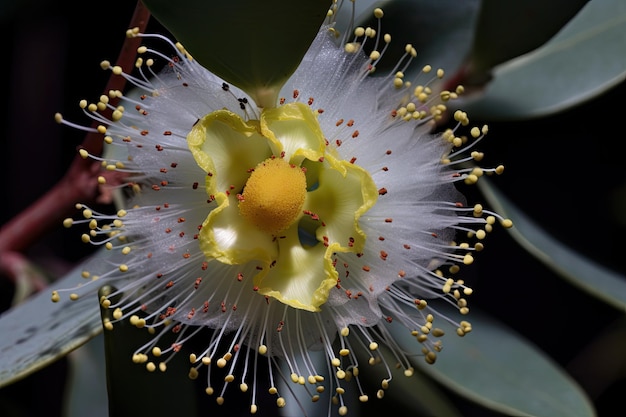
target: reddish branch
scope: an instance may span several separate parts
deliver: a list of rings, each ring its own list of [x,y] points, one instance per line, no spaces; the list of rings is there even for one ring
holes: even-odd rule
[[[100,163],[76,155],[64,177],[44,195],[12,219],[0,229],[0,254],[11,252],[23,252],[47,233],[60,225],[63,219],[72,213],[76,202],[89,203],[97,202],[100,195],[100,187],[97,180],[101,168]],[[137,49],[140,45],[140,38],[126,38],[124,42],[116,63],[127,72],[133,69]],[[102,154],[103,140],[102,135],[97,133],[88,133],[79,147],[86,149],[90,154],[97,155]],[[130,28],[137,27],[144,32],[151,14],[139,0],[130,22]],[[125,78],[111,75],[104,91],[105,95],[110,90],[123,90],[125,85]],[[9,265],[1,265],[4,257],[0,257],[0,271],[3,269],[11,275]]]

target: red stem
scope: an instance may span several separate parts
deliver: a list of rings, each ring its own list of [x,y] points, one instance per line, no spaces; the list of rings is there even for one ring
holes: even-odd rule
[[[27,249],[48,232],[59,226],[62,220],[74,211],[74,203],[79,202],[88,204],[95,202],[99,194],[99,185],[96,179],[100,172],[100,163],[76,155],[65,175],[50,190],[31,205],[21,212],[0,228],[0,253],[8,251],[21,252]],[[138,38],[126,38],[121,49],[116,65],[122,67],[125,71],[129,71],[133,68],[137,49],[142,41]],[[150,13],[143,3],[139,0],[130,22],[130,28],[138,27],[141,33],[145,31],[150,17]],[[97,155],[102,154],[103,140],[102,135],[97,133],[87,133],[80,147],[86,149],[90,154]],[[125,84],[125,78],[111,74],[104,90],[105,94],[111,90],[118,90],[123,91]]]

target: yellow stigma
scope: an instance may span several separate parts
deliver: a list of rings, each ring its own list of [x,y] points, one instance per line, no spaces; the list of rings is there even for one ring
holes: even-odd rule
[[[261,230],[274,235],[286,229],[300,218],[306,195],[306,176],[300,167],[291,165],[281,158],[270,158],[257,165],[245,185],[239,204],[239,210],[241,215]]]

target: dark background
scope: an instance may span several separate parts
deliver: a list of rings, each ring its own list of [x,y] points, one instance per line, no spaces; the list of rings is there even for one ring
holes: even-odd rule
[[[52,118],[60,110],[68,120],[89,124],[77,106],[80,98],[95,99],[100,95],[109,75],[98,67],[102,59],[116,60],[134,5],[133,1],[115,0],[96,2],[67,1],[60,5],[52,2],[31,0],[2,6],[3,71],[0,146],[3,158],[4,184],[0,215],[3,224],[45,192],[63,175],[84,135],[79,131],[57,125]],[[626,230],[626,138],[623,132],[623,100],[626,84],[622,84],[607,93],[563,113],[528,121],[504,122],[488,121],[491,131],[480,147],[486,154],[484,166],[506,164],[505,174],[495,179],[495,184],[544,228],[573,249],[622,274],[626,271],[624,235]],[[562,366],[566,367],[585,389],[595,383],[578,369],[567,368],[591,342],[603,340],[605,330],[614,335],[626,333],[623,322],[615,331],[611,326],[623,316],[619,312],[571,286],[526,253],[502,229],[496,228],[474,265],[463,270],[475,291],[471,303],[496,316],[531,340]],[[67,361],[60,361],[51,367],[0,391],[0,414],[15,412],[9,416],[60,416]],[[77,232],[59,227],[27,251],[29,258],[55,276],[61,275],[77,261],[90,253],[91,247],[82,243]],[[619,378],[592,398],[600,416],[610,415],[609,408],[626,393],[625,371]],[[2,310],[7,308],[12,296],[12,285],[4,278],[0,283],[0,299]],[[474,186],[462,189],[471,203],[484,201]],[[606,355],[594,360],[614,362],[616,367],[626,368],[624,358]],[[460,407],[465,407],[468,415],[490,415],[457,398]],[[158,23],[152,22],[148,30],[164,32]],[[18,408],[1,410],[9,404]]]

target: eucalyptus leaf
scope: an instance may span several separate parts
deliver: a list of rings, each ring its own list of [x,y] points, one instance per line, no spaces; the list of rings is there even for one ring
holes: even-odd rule
[[[85,343],[100,332],[102,328],[98,312],[98,299],[86,297],[73,301],[64,296],[56,303],[51,302],[51,292],[44,290],[32,296],[20,304],[3,313],[0,318],[0,387],[10,384],[50,364]],[[76,267],[64,277],[51,284],[52,289],[71,288],[85,284],[86,280],[81,275],[83,268],[82,264]],[[105,262],[106,252],[103,248],[100,258]]]
[[[70,362],[70,372],[66,396],[65,417],[105,417],[109,416],[105,374],[106,376],[105,365],[104,345],[102,332],[80,348],[69,353],[68,358]]]
[[[492,80],[482,92],[458,101],[458,105],[475,117],[491,120],[513,120],[544,116],[565,110],[599,95],[626,79],[626,3],[622,0],[595,0],[587,3],[578,14],[551,39],[540,47],[526,54],[506,62],[494,68]]]
[[[443,349],[434,365],[427,365],[420,356],[415,358],[415,365],[451,390],[484,407],[503,414],[530,417],[592,417],[597,414],[586,395],[579,386],[569,375],[531,343],[509,328],[474,308],[471,314],[472,332],[462,338],[456,336],[455,327],[441,319],[435,324],[447,333],[443,338]],[[390,330],[395,339],[404,349],[415,351],[418,343],[404,327],[392,323]]]
[[[165,26],[184,46],[196,60],[213,73],[247,92],[260,107],[275,107],[281,86],[296,69],[327,15],[330,4],[328,0],[293,1],[283,0],[242,0],[220,1],[192,0],[143,0],[155,18]]]
[[[508,230],[512,237],[525,249],[540,261],[573,284],[621,311],[626,312],[626,277],[610,270],[578,253],[552,237],[542,229],[518,208],[489,182],[487,178],[483,178],[477,183],[490,205],[499,213],[513,220],[514,227]]]
[[[373,366],[368,364],[369,357],[360,349],[355,349],[354,353],[361,364],[359,376],[363,392],[368,393],[368,400],[361,403],[358,398],[361,394],[353,381],[342,386],[346,392],[342,399],[347,407],[349,415],[369,416],[382,415],[392,406],[396,415],[410,415],[414,417],[429,416],[462,417],[460,411],[456,409],[450,399],[433,381],[429,376],[418,370],[410,377],[405,376],[402,369],[395,367],[396,359],[388,349],[382,347],[379,351],[389,365],[388,371],[381,363]],[[281,411],[281,415],[285,417],[291,417],[304,414],[309,417],[328,417],[328,409],[323,403],[328,400],[328,393],[324,393],[319,401],[313,403],[310,398],[310,393],[297,386],[293,388],[293,382],[288,378],[279,378],[278,383],[280,393],[290,391],[297,396],[297,401],[287,401],[285,407]],[[309,351],[309,359],[316,369],[326,369],[328,360],[327,351]],[[380,388],[382,379],[392,380],[382,399],[378,399],[375,395]],[[281,368],[283,375],[289,375],[289,370],[285,363],[281,361]]]
[[[529,0],[514,2],[504,2],[500,0],[481,0],[480,9],[472,49],[469,60],[468,69],[471,73],[466,76],[472,79],[487,79],[490,71],[494,66],[528,52],[540,46],[554,36],[589,0],[553,0],[549,2],[542,0]]]
[[[396,359],[387,348],[380,348],[380,352],[386,362],[391,365],[390,369],[392,380],[381,401],[371,399],[365,404],[361,404],[362,415],[381,415],[392,406],[396,415],[410,415],[414,417],[429,416],[462,417],[462,413],[455,407],[453,401],[438,386],[429,375],[423,372],[418,367],[412,375],[408,377],[404,375],[403,369],[395,367]],[[390,377],[382,366],[376,366],[362,365],[361,370],[361,378],[365,379],[375,388],[379,385],[381,380]],[[368,363],[364,354],[359,357],[361,363]],[[378,409],[378,413],[369,411]]]

